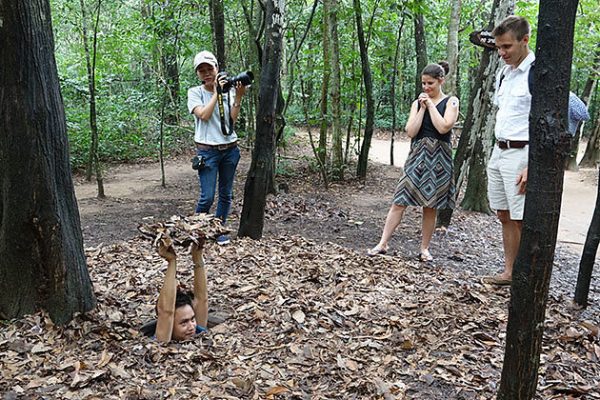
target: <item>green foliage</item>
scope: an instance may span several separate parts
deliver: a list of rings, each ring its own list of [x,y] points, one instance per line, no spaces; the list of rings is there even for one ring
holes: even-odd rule
[[[179,70],[179,95],[174,103],[184,127],[166,128],[165,144],[169,152],[192,145],[192,119],[186,108],[187,88],[200,84],[192,68],[193,55],[203,49],[213,50],[208,4],[181,0],[107,1],[103,0],[98,29],[98,55],[96,63],[97,106],[101,156],[104,161],[129,161],[156,156],[164,83],[160,55],[174,53]],[[377,108],[375,118],[376,128],[390,129],[394,112],[398,128],[404,127],[413,98],[416,73],[413,14],[422,13],[425,20],[429,62],[436,62],[446,58],[446,45],[452,0],[428,2],[421,0],[380,0],[363,2],[363,17],[369,48],[369,58]],[[305,32],[313,1],[287,1],[286,6],[286,38],[281,82],[286,96],[290,87],[292,96],[285,117],[288,125],[314,125],[319,121],[321,92],[323,85],[323,26],[322,3],[318,4],[312,25],[296,58],[290,61]],[[90,143],[87,73],[81,35],[81,14],[78,1],[52,0],[56,54],[65,106],[73,165],[78,168],[85,163]],[[364,92],[352,1],[338,1],[338,30],[340,49],[342,123],[344,132],[352,119],[353,135],[360,124],[364,126]],[[227,71],[233,74],[252,68],[257,78],[254,91],[258,92],[259,71],[254,34],[260,20],[256,2],[225,0],[227,47]],[[487,26],[492,0],[462,0],[459,32],[459,93],[462,105],[466,109],[474,74],[483,51],[468,42],[469,32]],[[572,89],[579,93],[595,68],[593,64],[600,40],[599,16],[600,6],[597,0],[580,0],[575,35],[572,82]],[[538,1],[517,1],[515,12],[528,18],[533,26],[532,45],[534,49],[538,7]],[[394,100],[391,86],[397,35],[402,24],[402,31]],[[242,114],[238,123],[238,134],[247,135],[241,129],[252,116]],[[99,0],[85,0],[90,17]],[[307,122],[303,109],[301,80],[309,115]],[[284,146],[292,137],[291,129],[287,127],[282,142]],[[595,109],[599,100],[596,95],[590,108]],[[88,29],[94,29],[95,21],[90,18]],[[397,106],[392,110],[392,99]]]

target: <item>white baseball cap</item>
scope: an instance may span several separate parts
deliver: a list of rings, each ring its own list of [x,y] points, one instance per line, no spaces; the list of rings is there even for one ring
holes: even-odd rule
[[[194,70],[196,70],[200,64],[206,63],[211,65],[218,69],[218,63],[216,58],[211,52],[207,51],[200,51],[194,58]]]

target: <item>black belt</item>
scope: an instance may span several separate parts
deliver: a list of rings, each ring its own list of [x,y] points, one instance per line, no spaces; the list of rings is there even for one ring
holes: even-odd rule
[[[509,141],[499,140],[498,139],[497,144],[500,149],[522,148],[528,145],[530,143],[527,141]]]
[[[216,145],[209,145],[205,144],[197,143],[196,144],[197,149],[202,150],[217,150],[222,151],[227,150],[233,148],[237,146],[237,142],[231,142],[231,143]]]

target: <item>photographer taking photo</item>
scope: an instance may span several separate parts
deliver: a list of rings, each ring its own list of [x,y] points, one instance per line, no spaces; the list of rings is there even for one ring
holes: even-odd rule
[[[217,179],[218,177],[218,201],[215,215],[225,223],[231,207],[235,171],[240,158],[240,152],[237,142],[238,138],[234,130],[234,124],[240,112],[241,102],[246,90],[247,81],[237,80],[232,85],[232,80],[227,78],[226,74],[220,73],[216,57],[210,51],[201,51],[194,57],[194,71],[203,84],[188,89],[188,108],[190,113],[194,115],[195,123],[195,131],[194,140],[199,161],[194,163],[198,171],[200,194],[195,213],[209,213],[214,200]],[[228,236],[222,235],[217,238],[217,243],[221,245],[227,244],[230,240]]]

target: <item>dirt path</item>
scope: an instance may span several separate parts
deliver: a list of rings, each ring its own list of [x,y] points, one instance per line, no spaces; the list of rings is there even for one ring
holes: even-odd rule
[[[176,214],[187,215],[194,210],[198,190],[196,178],[189,164],[189,156],[166,162],[166,189],[160,186],[160,168],[158,164],[121,165],[110,169],[105,178],[105,188],[108,198],[103,200],[96,199],[96,183],[87,183],[80,179],[76,180],[76,193],[79,204],[85,241],[87,246],[95,246],[101,243],[108,244],[131,238],[137,234],[137,227],[142,221],[153,218],[164,219]],[[290,187],[296,196],[274,201],[289,210],[295,207],[315,207],[315,214],[309,222],[301,216],[290,218],[283,216],[280,224],[266,224],[266,233],[278,234],[292,232],[306,234],[314,239],[343,241],[353,248],[365,247],[379,235],[381,222],[384,217],[393,183],[397,175],[394,168],[389,168],[389,140],[373,139],[370,159],[377,163],[370,168],[370,178],[366,186],[336,187],[338,193],[324,192],[317,183],[308,181],[306,176],[286,178],[291,180]],[[562,208],[559,227],[558,240],[576,254],[580,255],[594,208],[597,189],[597,171],[590,169],[583,169],[577,172],[566,172],[565,177]],[[242,187],[251,156],[245,151],[238,172],[231,227],[236,228],[237,214],[241,211]],[[403,165],[409,150],[409,143],[404,139],[395,142],[395,165]],[[334,222],[318,214],[329,207],[329,214],[344,214],[338,218],[341,226],[327,226]],[[367,224],[360,226],[360,232],[347,226],[348,219],[361,223],[366,220]],[[297,196],[305,196],[312,200],[299,200]],[[345,200],[341,200],[339,190],[344,192]]]
[[[558,242],[566,244],[580,254],[584,244],[593,213],[597,194],[597,173],[595,169],[582,169],[576,172],[566,171],[564,179],[561,213],[559,223]],[[389,166],[390,156],[390,140],[373,139],[369,157],[373,161]],[[408,141],[396,141],[394,148],[394,161],[396,166],[404,165],[410,146]]]

